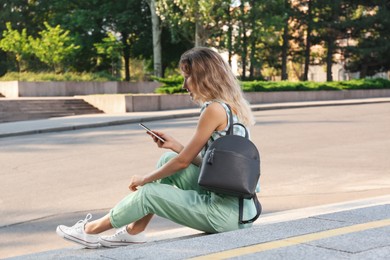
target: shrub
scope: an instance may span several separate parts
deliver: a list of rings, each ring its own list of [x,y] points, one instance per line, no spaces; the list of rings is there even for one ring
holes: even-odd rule
[[[379,78],[377,79],[364,79],[345,81],[323,82],[313,82],[309,81],[305,82],[297,82],[281,81],[277,82],[269,81],[249,81],[241,82],[241,85],[244,92],[259,92],[282,91],[307,91],[330,90],[340,90],[367,89],[379,89],[390,88],[390,81]],[[186,92],[182,89],[183,77],[179,76],[174,77],[164,78],[154,78],[160,82],[165,84],[157,89],[155,93],[163,93],[168,94],[181,93]]]
[[[161,87],[157,88],[155,92],[161,94],[171,94],[180,93],[184,93],[188,92],[186,90],[182,88],[184,79],[182,76],[171,76],[167,78],[152,77],[152,79],[153,79],[164,84]]]

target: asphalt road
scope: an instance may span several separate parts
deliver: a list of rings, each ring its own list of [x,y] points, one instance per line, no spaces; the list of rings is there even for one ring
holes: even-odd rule
[[[144,131],[136,124],[125,125],[0,139],[0,175],[2,182],[0,193],[0,257],[4,257],[24,254],[69,246],[68,242],[62,240],[55,235],[55,227],[59,224],[72,224],[84,217],[87,212],[92,212],[97,217],[103,215],[124,196],[128,194],[127,185],[131,174],[145,174],[153,169],[159,157],[164,151],[156,148]],[[266,213],[366,198],[390,194],[390,104],[376,104],[260,111],[255,113],[258,123],[251,129],[252,139],[260,149],[262,157],[262,171],[260,200]],[[197,118],[180,119],[149,122],[148,126],[153,129],[163,130],[175,136],[184,143],[188,141],[195,127]],[[150,224],[149,233],[179,226],[168,221],[157,218]]]

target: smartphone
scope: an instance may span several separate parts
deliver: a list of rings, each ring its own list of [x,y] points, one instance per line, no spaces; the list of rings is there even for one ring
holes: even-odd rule
[[[154,136],[162,142],[165,142],[165,140],[161,137],[156,134],[150,129],[143,124],[141,123],[138,124],[142,127],[148,132]]]

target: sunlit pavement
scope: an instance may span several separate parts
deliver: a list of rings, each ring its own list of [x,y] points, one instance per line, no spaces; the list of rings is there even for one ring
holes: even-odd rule
[[[213,235],[205,235],[194,230],[182,228],[150,235],[150,243],[117,249],[84,250],[79,248],[72,247],[56,251],[50,251],[38,254],[21,256],[20,259],[92,258],[133,259],[139,258],[174,259],[184,259],[201,256],[211,259],[225,258],[284,259],[388,259],[389,251],[389,207],[390,201],[389,197],[378,197],[367,200],[348,203],[311,208],[293,211],[285,211],[272,214],[265,214],[258,220],[253,228],[244,230]],[[117,115],[82,116],[18,122],[0,124],[0,137],[5,137],[73,130],[96,127],[107,126],[174,118],[194,117],[199,114],[199,109],[184,109],[186,110],[136,113]],[[259,105],[253,106],[253,110],[265,110],[327,106],[360,105],[364,104],[389,103],[390,99],[374,99],[313,102],[305,102]]]

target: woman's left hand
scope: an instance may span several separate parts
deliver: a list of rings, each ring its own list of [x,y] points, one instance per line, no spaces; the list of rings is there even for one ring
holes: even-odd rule
[[[142,176],[135,175],[133,176],[132,176],[128,187],[131,191],[135,191],[137,190],[139,186],[143,186],[145,183],[145,178]]]

